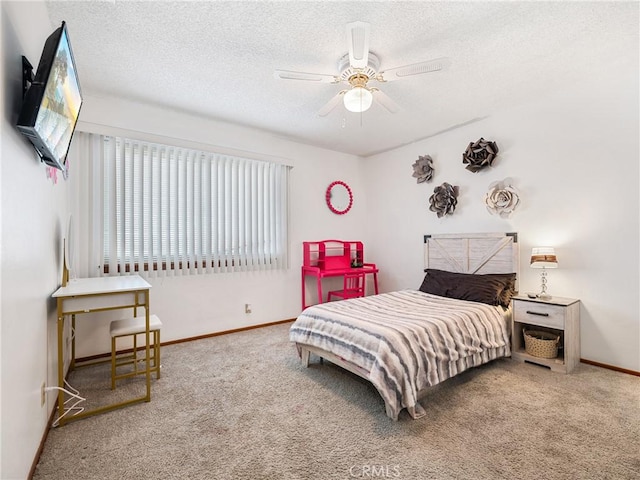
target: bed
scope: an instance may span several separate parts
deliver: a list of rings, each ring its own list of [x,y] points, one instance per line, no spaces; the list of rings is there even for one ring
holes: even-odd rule
[[[425,276],[420,287],[310,306],[301,313],[290,328],[289,337],[295,344],[303,364],[308,367],[311,353],[327,360],[371,382],[383,398],[387,415],[396,421],[403,408],[415,419],[427,414],[418,400],[424,390],[473,367],[510,355],[510,297],[516,293],[519,256],[517,234],[513,233],[428,235],[424,236]]]

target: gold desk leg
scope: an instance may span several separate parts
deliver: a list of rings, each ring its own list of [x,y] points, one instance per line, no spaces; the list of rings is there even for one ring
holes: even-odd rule
[[[146,402],[151,402],[151,379],[150,356],[150,319],[149,290],[144,290],[142,291],[136,291],[135,297],[134,316],[136,315],[137,309],[137,305],[142,305],[145,309],[145,366],[146,388],[146,395],[144,398]],[[140,295],[144,294],[144,302],[140,303]]]
[[[58,299],[57,304],[57,323],[58,345],[57,347],[58,351],[58,387],[63,388],[64,382],[64,354],[63,347],[64,321],[64,316],[62,313],[62,299]],[[64,425],[64,417],[62,417],[64,410],[64,393],[62,390],[58,390],[57,403],[59,425]]]
[[[76,320],[76,315],[72,313],[71,318],[71,333],[70,331],[71,339],[71,352],[70,367],[70,371],[73,371],[75,368],[75,361],[76,357],[75,346],[75,342]]]
[[[151,398],[151,379],[150,356],[150,317],[149,294],[149,290],[144,291],[145,299],[145,320],[146,324],[145,333],[146,344],[145,348],[146,384],[146,402],[150,402]]]

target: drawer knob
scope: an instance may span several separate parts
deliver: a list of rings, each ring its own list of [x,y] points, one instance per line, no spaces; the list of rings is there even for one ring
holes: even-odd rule
[[[543,313],[527,310],[526,313],[529,314],[540,316],[548,317],[550,315],[547,313]]]

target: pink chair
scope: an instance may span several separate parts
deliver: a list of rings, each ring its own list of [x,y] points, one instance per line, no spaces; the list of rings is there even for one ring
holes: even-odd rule
[[[341,290],[329,291],[327,301],[331,301],[333,296],[343,299],[356,298],[365,296],[365,273],[362,271],[353,271],[344,274],[343,279],[343,289]]]

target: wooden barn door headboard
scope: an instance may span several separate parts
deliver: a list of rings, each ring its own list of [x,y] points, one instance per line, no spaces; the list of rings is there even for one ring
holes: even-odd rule
[[[498,273],[516,273],[516,290],[518,286],[519,268],[519,247],[517,233],[512,232],[506,233],[447,234],[424,235],[425,269],[430,268],[455,272],[475,274]]]

